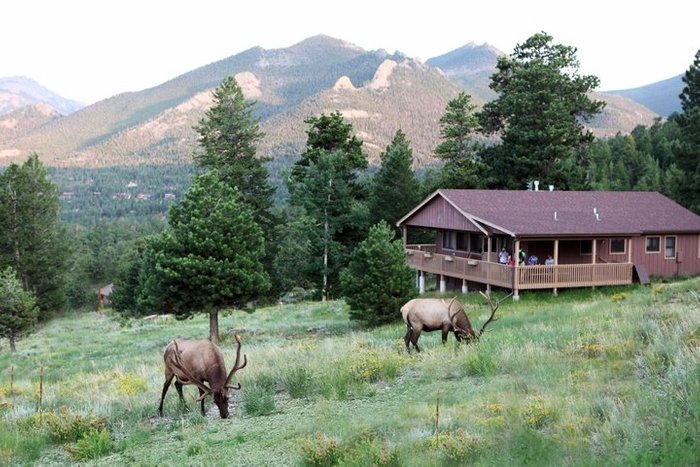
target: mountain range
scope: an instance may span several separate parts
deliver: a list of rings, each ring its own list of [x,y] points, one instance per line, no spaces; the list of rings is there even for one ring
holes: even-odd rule
[[[196,69],[149,89],[120,94],[87,106],[60,98],[27,78],[0,78],[0,165],[23,161],[29,153],[36,152],[46,165],[57,167],[101,167],[170,164],[189,164],[197,146],[197,135],[192,129],[212,102],[211,91],[228,76],[235,76],[246,97],[254,102],[253,110],[265,135],[258,147],[258,154],[290,161],[304,151],[308,117],[340,111],[361,140],[371,162],[375,163],[399,128],[411,141],[416,167],[433,163],[432,153],[440,138],[439,120],[448,102],[461,91],[469,92],[474,103],[480,105],[496,97],[489,85],[498,57],[504,53],[489,45],[470,44],[423,62],[398,52],[391,54],[382,49],[369,51],[335,38],[318,35],[286,48],[268,50],[256,47]],[[593,94],[594,98],[606,101],[605,111],[587,125],[597,136],[602,137],[629,132],[637,125],[648,125],[680,108],[678,96],[682,88],[680,76],[638,89]]]

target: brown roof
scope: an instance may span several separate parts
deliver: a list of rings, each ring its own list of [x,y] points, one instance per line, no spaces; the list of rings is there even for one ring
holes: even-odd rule
[[[584,234],[611,235],[639,235],[655,233],[700,233],[700,217],[657,192],[552,191],[486,190],[461,190],[446,189],[436,191],[396,224],[403,225],[431,227],[436,225],[425,225],[425,216],[420,214],[440,198],[444,200],[462,215],[485,228],[519,236],[572,236]]]

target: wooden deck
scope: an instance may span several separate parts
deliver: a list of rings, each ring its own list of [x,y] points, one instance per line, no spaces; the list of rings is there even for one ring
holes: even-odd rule
[[[407,263],[414,269],[427,272],[505,288],[524,290],[603,286],[632,284],[633,268],[632,263],[570,264],[551,266],[540,265],[534,266],[508,266],[497,263],[433,253],[430,248],[413,249],[407,248]]]

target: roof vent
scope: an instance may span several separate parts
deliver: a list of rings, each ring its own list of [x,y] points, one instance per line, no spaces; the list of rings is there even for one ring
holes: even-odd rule
[[[554,211],[554,221],[557,221],[558,219],[557,211]]]

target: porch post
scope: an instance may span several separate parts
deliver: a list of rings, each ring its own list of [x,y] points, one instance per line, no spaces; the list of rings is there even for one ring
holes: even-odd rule
[[[491,266],[487,264],[487,275],[486,280],[487,284],[486,289],[487,294],[491,294]],[[487,262],[491,262],[492,241],[492,237],[488,235],[487,240]]]
[[[631,238],[627,238],[625,241],[627,242],[628,248],[628,263],[632,263],[632,243]]]
[[[440,287],[440,292],[443,293],[446,291],[446,285],[445,276],[441,274],[440,277],[440,282],[439,289]]]
[[[516,238],[513,255],[514,262],[513,271],[513,300],[515,301],[519,300],[518,283],[518,276],[519,260],[520,244],[520,240]]]
[[[407,226],[403,225],[405,226],[402,226],[402,240],[404,249],[406,248],[407,244]]]
[[[425,280],[424,271],[421,270],[420,272],[419,279],[419,294],[424,294],[425,290]]]
[[[558,284],[558,265],[559,263],[558,256],[559,240],[555,238],[554,243],[554,281],[555,285]],[[557,287],[556,286],[553,290],[553,295],[557,297],[558,291]]]
[[[592,264],[596,264],[597,250],[597,240],[595,237],[592,241]],[[593,275],[592,279],[594,278],[595,274],[595,270],[593,270]],[[595,284],[593,287],[592,285],[592,290],[596,289]]]
[[[468,292],[468,288],[467,281],[466,279],[462,279],[462,292],[463,294],[467,294]]]

